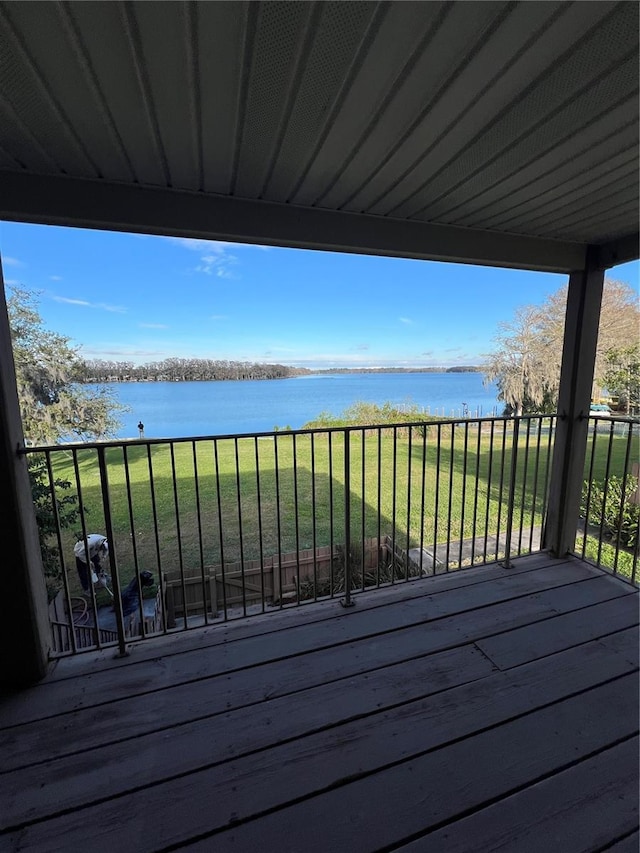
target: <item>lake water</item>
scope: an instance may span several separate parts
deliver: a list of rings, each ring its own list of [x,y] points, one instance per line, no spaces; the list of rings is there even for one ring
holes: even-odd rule
[[[484,388],[480,373],[407,373],[403,374],[351,374],[309,375],[281,380],[135,383],[115,383],[111,386],[118,400],[132,409],[121,416],[122,426],[117,438],[134,438],[138,437],[137,422],[143,420],[146,438],[160,438],[271,431],[277,426],[298,429],[324,411],[337,415],[354,402],[363,401],[379,404],[389,401],[399,407],[417,405],[430,415],[462,416],[465,403],[471,416],[501,413],[504,405],[497,400],[495,384]]]

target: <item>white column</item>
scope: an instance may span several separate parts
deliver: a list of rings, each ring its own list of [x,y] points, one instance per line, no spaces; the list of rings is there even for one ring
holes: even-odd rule
[[[24,442],[16,385],[14,364],[1,268],[0,266],[0,505],[2,509],[2,542],[3,552],[0,564],[0,687],[20,687],[37,681],[46,673],[50,643],[50,627],[38,532],[25,456],[18,453]]]
[[[558,406],[558,420],[554,446],[544,546],[557,556],[562,556],[574,549],[584,472],[589,414],[604,277],[603,269],[587,268],[570,274],[567,303]]]

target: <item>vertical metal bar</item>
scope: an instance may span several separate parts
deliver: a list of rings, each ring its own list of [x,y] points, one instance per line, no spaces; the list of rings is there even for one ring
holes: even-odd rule
[[[638,558],[640,550],[640,531],[636,530],[635,543],[633,551],[633,556],[631,578],[632,583],[636,584],[637,576],[637,572]]]
[[[234,453],[236,473],[236,487],[237,499],[238,521],[239,538],[240,560],[241,571],[242,593],[243,615],[247,616],[246,595],[245,566],[243,540],[242,508],[241,489],[238,437],[234,437]]]
[[[452,514],[453,496],[454,474],[455,442],[455,425],[453,421],[450,424],[451,433],[450,452],[449,464],[450,468],[449,473],[449,485],[448,506],[447,529],[446,562],[446,567],[445,572],[449,571],[451,536]]]
[[[278,441],[278,434],[274,432],[274,453],[275,475],[276,499],[277,532],[278,562],[278,581],[279,598],[278,605],[281,610],[283,606],[282,599],[282,549],[281,526],[280,491],[279,472]]]
[[[296,586],[299,590],[300,576],[300,549],[299,526],[298,474],[297,453],[297,435],[293,432],[292,439],[293,475],[293,479],[294,493],[293,497],[294,501],[295,541],[296,547]]]
[[[380,587],[380,567],[381,545],[381,501],[382,461],[382,444],[381,427],[377,427],[377,542],[378,546],[377,551],[378,555],[377,570],[377,579],[376,586]]]
[[[59,511],[55,488],[55,477],[53,471],[51,460],[51,451],[47,451],[45,455],[45,462],[48,474],[50,495],[55,524],[57,545],[60,558],[61,571],[63,583],[65,601],[69,618],[69,633],[72,653],[76,654],[78,650],[73,619],[69,581],[63,547],[61,532],[61,527]]]
[[[366,520],[365,515],[366,501],[365,503],[366,481],[365,456],[365,431],[363,428],[361,442],[362,463],[361,472],[362,476],[361,481],[362,492],[361,509],[361,533],[362,545],[361,549],[362,559],[361,572],[362,590],[365,591],[365,566],[366,560],[365,537],[366,528],[365,525]]]
[[[350,430],[344,429],[344,469],[345,491],[344,513],[345,533],[345,595],[341,602],[343,607],[350,607],[355,604],[351,596],[351,570],[350,509]]]
[[[392,427],[393,443],[392,485],[392,549],[391,580],[392,586],[395,582],[395,569],[396,547],[396,511],[397,489],[397,427]]]
[[[478,499],[480,475],[481,441],[481,422],[476,420],[477,433],[476,458],[474,499],[472,540],[471,557],[471,565],[474,565],[475,559],[475,550],[477,526],[478,504]]]
[[[146,635],[145,626],[143,596],[143,592],[140,577],[139,563],[137,551],[136,534],[136,528],[134,518],[128,452],[130,447],[123,445],[123,457],[129,519],[130,525],[135,574],[138,592],[138,613],[140,621],[140,627],[141,637],[144,639]]]
[[[522,497],[520,511],[520,520],[518,542],[518,548],[517,552],[519,556],[522,551],[522,542],[524,519],[524,515],[526,496],[526,487],[528,479],[528,467],[530,440],[530,431],[531,419],[527,417],[527,425],[525,441],[525,454],[523,466],[522,487]]]
[[[546,531],[548,496],[552,451],[552,445],[555,427],[555,416],[549,417],[549,429],[547,447],[543,496],[541,514],[542,518],[540,544],[543,548],[546,540]]]
[[[589,470],[587,482],[587,491],[585,511],[584,529],[581,553],[582,559],[585,559],[586,555],[589,521],[591,509],[591,505],[593,478],[594,469],[597,432],[597,423],[594,423],[589,464]]]
[[[188,626],[188,607],[184,569],[181,535],[180,514],[175,459],[174,441],[169,442],[170,450],[170,454],[173,490],[176,521],[177,544],[181,586],[183,597],[183,613],[184,629],[187,630]]]
[[[102,648],[97,605],[94,586],[92,580],[92,569],[89,557],[88,535],[79,467],[77,449],[72,449],[72,455],[78,498],[78,502],[81,525],[82,540],[84,544],[88,577],[88,587],[93,620],[94,620],[94,630],[97,649]]]
[[[434,500],[434,545],[433,549],[434,569],[434,576],[436,572],[436,563],[438,551],[438,534],[440,502],[440,485],[441,459],[441,441],[442,437],[441,433],[442,423],[437,423],[437,430],[436,467],[435,491]]]
[[[334,501],[333,478],[333,434],[330,430],[328,433],[328,455],[329,477],[329,517],[330,539],[330,597],[333,598],[334,594],[334,549],[335,545],[334,540]]]
[[[204,550],[202,530],[202,524],[201,507],[199,483],[199,475],[197,457],[196,441],[192,441],[192,452],[194,471],[194,476],[198,537],[198,541],[200,560],[200,567],[203,602],[203,608],[204,622],[205,626],[209,624],[208,616],[207,597],[207,586],[205,574],[204,557]]]
[[[488,467],[487,478],[486,502],[485,513],[485,528],[483,554],[483,560],[487,563],[488,541],[488,535],[490,519],[491,491],[493,467],[494,440],[495,426],[495,421],[493,418],[490,424],[489,447]]]
[[[513,422],[513,435],[511,459],[509,495],[507,513],[507,525],[505,547],[505,559],[503,564],[505,568],[512,568],[511,557],[511,547],[514,507],[517,476],[517,463],[518,451],[520,418],[516,416]]]
[[[312,508],[312,536],[313,558],[313,589],[314,591],[313,598],[315,602],[317,600],[318,582],[317,549],[317,514],[316,491],[316,474],[315,443],[316,433],[312,432],[310,436],[311,468]]]
[[[465,419],[464,428],[463,463],[462,483],[461,506],[460,537],[459,547],[458,568],[462,567],[465,526],[466,496],[467,465],[468,455],[468,439],[469,421]]]
[[[632,434],[632,424],[627,422],[627,438],[624,467],[622,482],[622,488],[620,506],[617,527],[616,545],[613,570],[614,574],[618,573],[617,569],[619,560],[621,533],[625,507],[627,486],[631,454]]]
[[[260,476],[259,445],[257,436],[254,436],[255,461],[256,469],[256,487],[257,509],[258,535],[259,548],[260,568],[261,604],[261,610],[264,614],[266,608],[265,603],[265,588],[264,565],[264,553],[263,538],[262,515]]]
[[[128,655],[126,646],[123,611],[117,560],[117,555],[111,511],[107,468],[104,447],[97,447],[101,484],[103,505],[105,521],[105,532],[109,545],[109,551],[114,597],[113,603],[116,616],[116,626],[118,641],[118,652],[117,657],[123,657]],[[89,568],[89,577],[90,587],[92,587],[90,562],[88,560]],[[87,559],[89,555],[87,544],[85,544]]]
[[[599,533],[599,539],[597,557],[597,565],[601,565],[601,558],[604,532],[605,510],[608,494],[608,486],[610,473],[612,450],[614,431],[614,424],[612,421],[609,425],[608,448],[603,490],[601,512],[601,519]]]
[[[505,417],[502,421],[501,461],[498,509],[496,535],[496,550],[495,559],[498,560],[499,558],[501,527],[504,487],[504,478],[506,463],[506,432],[507,422]]]
[[[405,583],[409,580],[410,556],[409,557],[411,528],[411,500],[412,470],[412,427],[408,426],[408,457],[407,480],[407,525],[406,548],[406,558]]]
[[[223,604],[224,620],[227,621],[228,617],[228,612],[226,588],[225,554],[224,543],[224,532],[222,512],[222,500],[220,484],[219,454],[218,449],[218,439],[213,439],[214,462],[216,482],[216,489],[218,516],[220,558]]]
[[[426,478],[427,435],[427,425],[425,422],[423,429],[421,478],[421,498],[420,521],[420,540],[419,544],[420,552],[420,576],[422,576],[424,569],[424,537],[425,515],[425,500]],[[433,573],[435,576],[435,553],[434,555]]]
[[[162,619],[163,633],[167,634],[167,623],[166,604],[167,600],[162,565],[158,521],[157,504],[155,492],[155,481],[152,462],[151,445],[147,443],[147,458],[149,475],[150,493],[154,531],[154,535],[158,569],[159,583],[160,587],[162,604]]]
[[[530,554],[533,550],[533,539],[535,523],[537,512],[538,486],[541,445],[542,416],[537,419],[537,432],[535,458],[534,477],[532,500],[532,508],[528,550]]]

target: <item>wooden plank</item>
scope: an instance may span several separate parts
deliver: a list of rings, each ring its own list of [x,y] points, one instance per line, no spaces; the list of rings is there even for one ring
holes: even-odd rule
[[[600,639],[600,643],[606,647],[614,650],[625,657],[625,659],[637,667],[640,663],[640,633],[636,628],[635,633],[636,641],[630,648],[623,637],[624,632],[612,634],[611,635]]]
[[[638,825],[637,781],[638,777],[638,738],[616,745],[561,772],[478,812],[399,848],[402,853],[432,853],[445,850],[449,853],[494,853],[497,849],[504,853],[539,853],[544,842],[552,841],[552,849],[569,853],[604,849],[637,853],[637,834],[632,832]],[[631,836],[612,847],[606,846],[614,839],[631,831]],[[636,834],[636,847],[630,846]]]
[[[462,736],[594,686],[604,679],[631,673],[635,669],[622,658],[595,642],[556,657],[552,669],[546,660],[520,669],[517,673],[486,675],[483,680],[468,683],[475,673],[479,678],[478,661],[461,651],[385,670],[363,678],[350,680],[348,691],[343,681],[249,708],[136,738],[134,751],[130,740],[40,764],[0,776],[0,800],[6,805],[5,825],[18,824],[37,813],[41,816],[104,798],[104,779],[94,772],[97,763],[108,776],[111,796],[165,779],[255,753],[296,738],[305,739],[299,748],[306,754],[310,749],[320,754],[338,742],[385,739],[396,757],[438,746],[443,726],[457,720],[457,735]],[[56,799],[42,797],[42,790],[57,792]],[[157,762],[158,744],[162,744],[162,762]],[[501,693],[509,698],[504,704],[495,700]],[[289,763],[296,748],[285,749]],[[450,671],[457,663],[460,674]],[[379,750],[371,753],[380,760]],[[422,701],[431,694],[428,705]]]
[[[145,643],[132,644],[133,655],[123,659],[114,657],[113,650],[86,654],[60,659],[51,674],[38,685],[92,672],[99,668],[121,668],[157,658],[159,654],[175,654],[226,643],[232,640],[272,633],[315,622],[332,622],[343,617],[345,612],[336,599],[274,609],[271,613],[238,619],[195,631],[178,632],[168,637],[149,638]],[[498,564],[482,567],[468,567],[446,575],[419,579],[357,594],[357,613],[384,607],[391,603],[445,593],[457,588],[495,581],[498,577],[510,577],[535,571],[554,565],[559,573],[568,565],[582,565],[585,578],[603,576],[603,571],[571,557],[560,560],[543,553],[517,559],[512,570],[506,570]]]
[[[539,625],[524,626],[508,633],[482,639],[477,642],[478,647],[501,669],[509,668],[588,640],[605,636],[611,633],[638,625],[638,595],[630,595],[605,602],[548,621],[545,630],[541,630]]]
[[[216,832],[214,850],[342,851],[371,850],[394,844],[439,823],[491,802],[637,732],[634,710],[637,702],[637,679],[629,675],[461,740],[458,725],[445,714],[441,722],[435,749],[423,746],[433,734],[429,725],[409,726],[399,719],[394,728],[396,735],[415,739],[409,758],[396,762],[403,757],[392,737],[380,737],[375,728],[362,738],[357,727],[351,738],[333,737],[330,747],[314,748],[307,742],[296,741],[242,762],[233,762],[177,779],[28,826],[8,834],[2,840],[23,850],[52,851],[75,849],[86,840],[89,820],[92,851],[135,851],[175,845]],[[211,851],[212,839],[207,836],[189,849]],[[494,696],[508,716],[508,697]],[[461,708],[468,725],[473,726],[473,714]],[[121,830],[123,810],[127,813],[126,833]],[[379,766],[377,772],[369,771],[372,764]]]
[[[606,848],[607,853],[637,853],[640,848],[640,831],[636,830],[620,840],[615,842],[610,846]]]
[[[7,770],[116,742],[124,737],[145,736],[155,731],[269,700],[284,699],[286,704],[288,696],[313,687],[322,691],[327,684],[337,683],[341,690],[347,678],[350,686],[355,675],[373,672],[371,679],[388,672],[389,665],[407,660],[418,671],[424,664],[415,654],[426,656],[424,632],[418,628],[397,635],[376,646],[375,657],[357,642],[341,648],[337,655],[333,649],[319,651],[302,657],[280,661],[228,675],[221,675],[140,697],[131,697],[105,706],[91,707],[47,720],[47,739],[42,739],[42,722],[23,723],[0,734],[0,751],[3,756],[3,767]],[[622,655],[632,668],[637,666],[637,631],[632,630],[618,634],[611,650]],[[548,619],[540,629],[553,635],[561,619],[569,616]],[[454,636],[469,627],[458,624],[459,620],[448,626]],[[78,743],[68,732],[82,732]],[[500,630],[500,623],[492,619],[492,630]]]
[[[477,680],[495,671],[488,660],[472,645],[420,660],[407,662],[338,682],[245,709],[241,713],[216,715],[154,734],[139,735],[133,748],[129,740],[115,744],[107,749],[99,747],[55,761],[49,760],[16,772],[0,774],[0,800],[3,804],[0,828],[22,821],[42,805],[42,787],[57,791],[55,809],[78,807],[104,796],[104,781],[95,772],[96,762],[109,776],[109,793],[122,792],[152,782],[267,747],[273,743],[304,736],[313,731],[331,728],[346,719],[381,712],[390,707],[417,701],[444,690]],[[161,764],[156,761],[159,741],[163,743]],[[11,769],[3,759],[3,772]],[[198,750],[192,749],[195,742],[199,743]]]
[[[76,710],[162,689],[272,661],[379,636],[385,646],[391,643],[391,635],[397,632],[402,644],[402,634],[414,627],[421,627],[415,655],[463,644],[496,633],[496,624],[507,630],[553,615],[621,595],[625,591],[608,583],[609,579],[603,576],[572,584],[554,587],[551,579],[544,580],[535,572],[525,587],[520,583],[521,597],[510,601],[508,579],[495,580],[489,590],[484,585],[451,593],[433,600],[429,597],[362,614],[360,619],[345,618],[333,623],[331,633],[326,633],[326,626],[313,624],[261,638],[259,642],[249,638],[217,647],[215,655],[208,649],[164,657],[137,667],[103,670],[84,678],[64,680],[8,698],[3,704],[0,729]],[[471,616],[467,611],[486,601],[488,606],[479,607]],[[493,598],[500,603],[491,605]]]

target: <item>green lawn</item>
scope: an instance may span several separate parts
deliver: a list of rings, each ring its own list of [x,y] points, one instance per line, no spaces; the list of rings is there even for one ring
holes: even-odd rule
[[[349,503],[351,540],[390,534],[401,548],[458,540],[505,529],[511,462],[512,433],[497,422],[492,437],[489,427],[442,425],[438,447],[438,428],[430,425],[425,439],[418,430],[355,431],[350,434],[348,472],[345,468],[345,439],[342,433],[297,434],[282,432],[275,437],[213,440],[106,448],[109,499],[118,565],[123,584],[134,574],[136,556],[139,570],[194,573],[204,566],[345,542],[345,495]],[[549,447],[548,433],[537,434],[537,423],[532,422],[527,451],[526,425],[522,425],[518,450],[514,528],[524,530],[525,549],[531,524],[540,525],[543,511]],[[72,490],[80,494],[88,532],[105,531],[105,517],[96,448],[75,451],[62,450],[52,453],[54,476],[72,481]],[[609,469],[622,470],[627,442],[614,436]],[[596,450],[594,470],[596,479],[605,475],[606,449],[604,440]],[[72,549],[76,530],[64,531],[67,568],[73,567]]]

